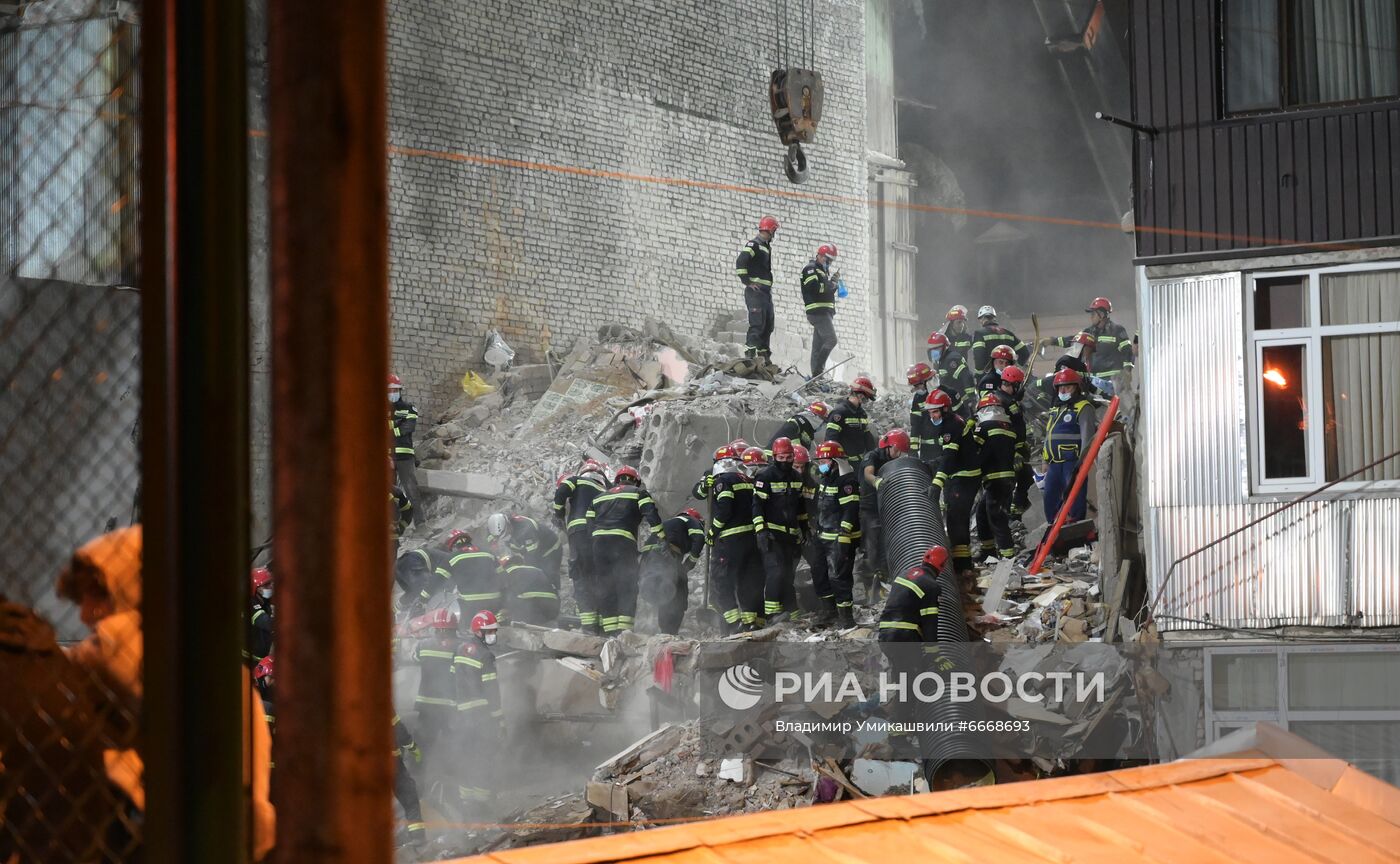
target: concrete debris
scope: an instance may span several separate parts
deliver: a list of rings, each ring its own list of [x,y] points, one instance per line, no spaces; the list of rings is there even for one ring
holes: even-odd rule
[[[719,779],[751,786],[754,779],[754,765],[752,761],[743,757],[733,757],[721,760],[717,775]]]

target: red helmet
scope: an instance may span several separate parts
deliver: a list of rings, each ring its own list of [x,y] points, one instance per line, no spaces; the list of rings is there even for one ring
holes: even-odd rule
[[[931,566],[937,570],[942,570],[946,565],[949,559],[949,552],[944,546],[933,546],[928,549],[923,558],[923,562]]]
[[[1020,386],[1026,379],[1026,374],[1023,370],[1016,366],[1009,366],[1002,370],[1000,374],[1001,380],[1005,383],[1009,383]]]
[[[402,389],[402,382],[399,376],[392,373],[388,375],[388,389]]]
[[[992,393],[988,392],[980,398],[976,406],[978,410],[991,407],[1001,407],[1001,403],[997,396]]]
[[[595,459],[591,458],[587,458],[580,469],[581,473],[593,471],[600,473],[606,473],[603,465]]]
[[[793,444],[793,461],[794,467],[798,467],[806,465],[810,460],[810,454],[808,450],[804,445],[798,444]]]
[[[945,391],[941,389],[935,389],[929,393],[925,400],[923,407],[925,411],[936,409],[940,409],[944,411],[951,411],[953,404],[951,396]]]
[[[444,547],[449,550],[453,550],[469,546],[473,543],[473,538],[467,531],[460,529],[453,529],[448,534],[444,540]]]
[[[959,320],[966,321],[968,312],[966,307],[960,304],[951,307],[945,316],[946,320],[951,321]]]
[[[1009,346],[1004,344],[998,346],[991,351],[990,356],[992,360],[1003,359],[1014,363],[1016,357],[1014,350]]]
[[[737,438],[729,442],[729,446],[735,450],[736,454],[740,454],[750,446],[746,440],[742,438]]]
[[[876,390],[872,380],[866,376],[862,375],[855,378],[850,387],[851,394],[862,394],[872,398],[876,398]]]
[[[793,460],[794,452],[793,442],[788,437],[779,437],[774,440],[771,448],[774,461],[779,462],[789,462]]]
[[[493,631],[497,630],[498,626],[496,615],[489,610],[481,610],[474,615],[470,623],[470,629],[473,634],[479,637],[482,636],[484,631]]]
[[[1096,346],[1096,340],[1093,335],[1085,331],[1081,331],[1072,337],[1072,341],[1079,344],[1092,348]]]
[[[683,514],[697,521],[703,521],[703,517],[697,509],[693,507],[684,509]]]
[[[1055,373],[1053,380],[1054,387],[1058,387],[1064,385],[1081,385],[1082,379],[1080,375],[1076,370],[1067,367],[1061,369]]]
[[[268,568],[261,567],[255,568],[251,571],[251,588],[255,591],[269,584],[273,581],[273,576]]]
[[[624,465],[617,470],[614,479],[614,483],[619,483],[624,479],[629,479],[635,484],[640,484],[641,480],[639,473],[634,467]]]
[[[844,449],[840,443],[835,441],[824,441],[817,447],[815,458],[819,460],[824,459],[836,459],[845,458],[845,453]]]
[[[947,348],[951,343],[946,335],[935,330],[928,338],[927,342],[930,347],[939,348]]]
[[[435,610],[431,615],[428,622],[428,626],[433,629],[444,630],[449,629],[454,630],[457,628],[459,620],[457,614],[446,608]]]
[[[739,454],[732,445],[726,444],[718,448],[714,451],[713,460],[717,462],[726,459],[731,459],[738,458]]]
[[[819,246],[816,252],[817,257],[827,256],[832,257],[837,257],[838,253],[837,248],[834,244],[827,243]]]
[[[1110,313],[1113,311],[1112,305],[1108,298],[1104,297],[1096,297],[1085,310],[1086,312],[1099,311]]]
[[[933,375],[933,370],[927,363],[919,362],[910,366],[906,372],[907,381],[912,386],[928,381]]]
[[[892,448],[897,455],[907,454],[910,450],[911,443],[909,435],[907,431],[901,428],[893,428],[882,439],[880,447]]]
[[[744,450],[742,454],[741,459],[744,465],[752,466],[763,465],[767,464],[767,456],[764,450],[758,447],[749,447]]]
[[[274,674],[274,656],[270,654],[261,659],[255,666],[253,672],[253,676],[255,680],[261,680],[271,678]]]
[[[831,411],[830,407],[825,401],[817,401],[810,404],[807,409],[811,413],[815,416],[821,419],[826,419]]]
[[[758,231],[777,232],[779,224],[776,218],[771,216],[764,216],[759,220],[758,227]]]

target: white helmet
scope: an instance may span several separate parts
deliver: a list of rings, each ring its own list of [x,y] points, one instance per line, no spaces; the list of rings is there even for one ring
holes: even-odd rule
[[[992,305],[982,305],[977,312],[977,318],[990,317],[997,318],[997,311]]]
[[[505,514],[497,512],[490,515],[487,520],[487,527],[488,539],[495,539],[504,536],[507,531],[507,518]]]

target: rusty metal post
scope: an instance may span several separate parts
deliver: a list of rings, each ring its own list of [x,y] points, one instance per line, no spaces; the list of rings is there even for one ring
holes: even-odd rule
[[[248,382],[248,324],[244,4],[211,0],[145,0],[142,17],[141,291],[142,295],[142,448],[144,543],[144,695],[142,737],[147,808],[144,831],[145,860],[231,863],[249,860],[249,819],[241,651],[244,641],[250,508]]]
[[[351,8],[327,0],[283,0],[268,5],[272,361],[273,537],[278,583],[278,735],[276,741],[278,829],[277,861],[304,863],[353,861],[374,864],[392,861],[392,808],[388,434],[386,388],[388,365],[385,0],[367,0]]]

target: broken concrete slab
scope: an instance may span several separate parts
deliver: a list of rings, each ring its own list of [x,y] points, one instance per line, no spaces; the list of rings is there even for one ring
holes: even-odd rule
[[[419,486],[423,491],[433,494],[482,499],[496,499],[504,496],[506,492],[505,482],[493,476],[479,473],[460,473],[441,470],[419,469],[417,475]]]
[[[500,643],[513,649],[542,653],[557,653],[583,657],[595,658],[599,656],[607,640],[603,638],[576,631],[548,628],[521,623],[502,624],[497,632]]]
[[[635,742],[622,751],[600,764],[595,770],[594,777],[598,779],[607,779],[621,776],[634,771],[639,767],[647,764],[675,749],[685,735],[685,727],[675,724],[667,724]]]
[[[998,612],[1011,578],[1014,562],[1009,559],[1002,559],[997,565],[991,576],[989,585],[981,607],[985,613],[990,614]]]
[[[604,821],[629,821],[630,811],[628,791],[625,785],[607,782],[589,781],[585,787],[585,801],[608,818]]]
[[[732,757],[721,760],[717,775],[719,779],[746,785],[752,785],[754,774],[752,761],[746,757]]]

